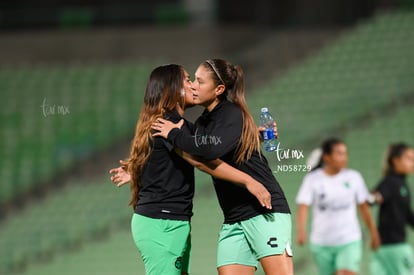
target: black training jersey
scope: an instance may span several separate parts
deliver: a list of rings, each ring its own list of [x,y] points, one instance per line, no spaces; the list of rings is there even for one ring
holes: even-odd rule
[[[376,189],[383,198],[383,202],[380,206],[378,228],[382,244],[394,244],[406,242],[406,233],[405,226],[408,224],[414,227],[414,214],[410,206],[410,191],[406,181],[405,176],[392,173],[386,175],[384,179],[379,184]]]
[[[191,133],[186,128],[178,129],[173,129],[169,134],[168,139],[173,145],[182,149],[186,152],[206,160],[210,160],[219,158],[240,170],[248,174],[264,185],[271,194],[272,198],[272,210],[268,210],[261,206],[255,197],[244,187],[212,177],[219,202],[224,215],[225,223],[232,223],[242,221],[258,215],[270,212],[290,213],[287,201],[281,188],[268,165],[266,158],[258,152],[254,153],[251,158],[238,165],[234,161],[236,148],[239,142],[242,130],[243,119],[241,109],[229,101],[223,100],[210,112],[205,111],[197,120]]]
[[[194,167],[176,154],[172,145],[162,137],[153,137],[152,150],[148,160],[143,169],[141,183],[142,185],[138,195],[138,202],[135,208],[135,213],[154,218],[158,218],[178,220],[190,220],[192,213],[194,190]],[[182,118],[176,113],[172,113],[165,118],[175,123]]]

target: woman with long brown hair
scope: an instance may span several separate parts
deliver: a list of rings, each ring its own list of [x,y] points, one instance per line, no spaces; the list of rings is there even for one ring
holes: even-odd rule
[[[260,137],[252,117],[248,110],[244,95],[244,78],[242,68],[221,59],[212,59],[201,63],[197,69],[192,87],[194,103],[205,107],[205,111],[197,120],[191,132],[187,131],[180,123],[176,124],[163,119],[158,119],[152,129],[159,131],[155,136],[163,136],[171,143],[185,152],[203,160],[212,160],[218,158],[237,168],[262,183],[271,195],[271,209],[262,207],[252,194],[245,189],[213,176],[214,184],[219,202],[224,214],[224,222],[219,237],[217,261],[218,272],[222,275],[249,275],[255,272],[258,262],[260,262],[266,274],[281,274],[286,275],[293,274],[293,267],[291,247],[291,219],[289,207],[283,191],[273,175],[265,157],[261,154]]]
[[[173,146],[163,138],[154,136],[150,125],[160,118],[175,122],[181,120],[182,111],[190,101],[187,96],[191,91],[191,82],[188,74],[182,66],[171,64],[158,67],[153,70],[148,81],[141,110],[139,116],[129,158],[122,167],[111,170],[112,181],[120,186],[131,181],[131,197],[130,204],[134,209],[131,225],[132,234],[145,265],[146,275],[172,275],[189,274],[190,240],[190,221],[192,214],[192,202],[194,194],[194,172],[193,165],[219,178],[223,178],[240,184],[256,196],[261,207],[270,207],[270,195],[262,185],[251,177],[233,168],[219,160],[214,160],[205,165],[190,158],[190,156],[174,150]],[[191,124],[186,122],[186,127],[191,128]]]
[[[129,158],[125,164],[127,170],[131,176],[131,199],[129,204],[135,209],[131,224],[132,235],[144,262],[146,274],[175,274],[188,273],[188,267],[190,251],[190,219],[192,215],[192,201],[194,193],[194,182],[193,167],[175,153],[167,142],[161,139],[152,137],[152,131],[150,126],[157,118],[164,117],[173,121],[180,120],[180,115],[176,112],[177,104],[183,106],[185,100],[178,91],[184,88],[183,81],[185,77],[183,67],[176,65],[168,65],[158,67],[152,71],[145,91],[144,100],[139,116]]]

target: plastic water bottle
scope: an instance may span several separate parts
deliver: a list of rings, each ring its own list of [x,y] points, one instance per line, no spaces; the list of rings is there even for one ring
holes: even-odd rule
[[[275,122],[273,118],[266,107],[263,107],[261,110],[260,120],[261,126],[265,128],[265,129],[262,133],[264,147],[267,152],[271,152],[277,149],[278,142],[276,137],[274,134],[274,122]]]

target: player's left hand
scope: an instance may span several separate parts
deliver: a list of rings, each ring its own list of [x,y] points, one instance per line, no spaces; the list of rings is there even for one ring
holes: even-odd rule
[[[274,122],[274,128],[273,126],[274,131],[273,132],[275,137],[278,138],[278,131],[277,124],[278,123]],[[261,138],[262,136],[262,132],[265,131],[265,127],[261,126],[260,126],[257,128],[260,133]]]
[[[122,160],[120,160],[121,166],[116,168],[111,169],[109,172],[111,175],[111,181],[119,187],[120,187],[131,181],[131,176],[125,169],[126,162]]]
[[[181,128],[184,123],[184,120],[182,119],[177,123],[175,124],[172,122],[171,121],[160,118],[156,120],[156,122],[151,125],[151,128],[156,131],[153,135],[154,136],[160,136],[166,138],[167,138],[170,131],[174,128]]]

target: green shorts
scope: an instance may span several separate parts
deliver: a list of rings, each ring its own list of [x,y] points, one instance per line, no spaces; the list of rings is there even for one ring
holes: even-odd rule
[[[362,256],[362,242],[359,240],[351,243],[337,246],[322,246],[313,244],[309,245],[314,259],[321,275],[329,275],[334,274],[337,270],[347,270],[351,271],[355,273],[359,273],[360,269],[360,265]]]
[[[414,274],[414,260],[413,251],[411,247],[408,243],[400,243],[402,244],[384,245],[380,246],[379,250],[373,253],[371,259],[371,263],[370,268],[371,274],[380,275],[392,275],[396,274],[401,275],[409,275]]]
[[[270,213],[251,218],[247,220],[231,224],[223,224],[222,228],[219,235],[217,258],[217,267],[232,264],[237,264],[257,267],[259,260],[264,257],[274,255],[280,255],[287,251],[288,255],[292,256],[291,243],[291,215],[283,213]]]
[[[185,221],[149,218],[138,214],[134,214],[131,223],[132,237],[142,257],[145,267],[146,275],[180,275],[182,271],[189,273],[189,267],[191,247],[191,237],[190,232],[191,230],[190,221]]]

